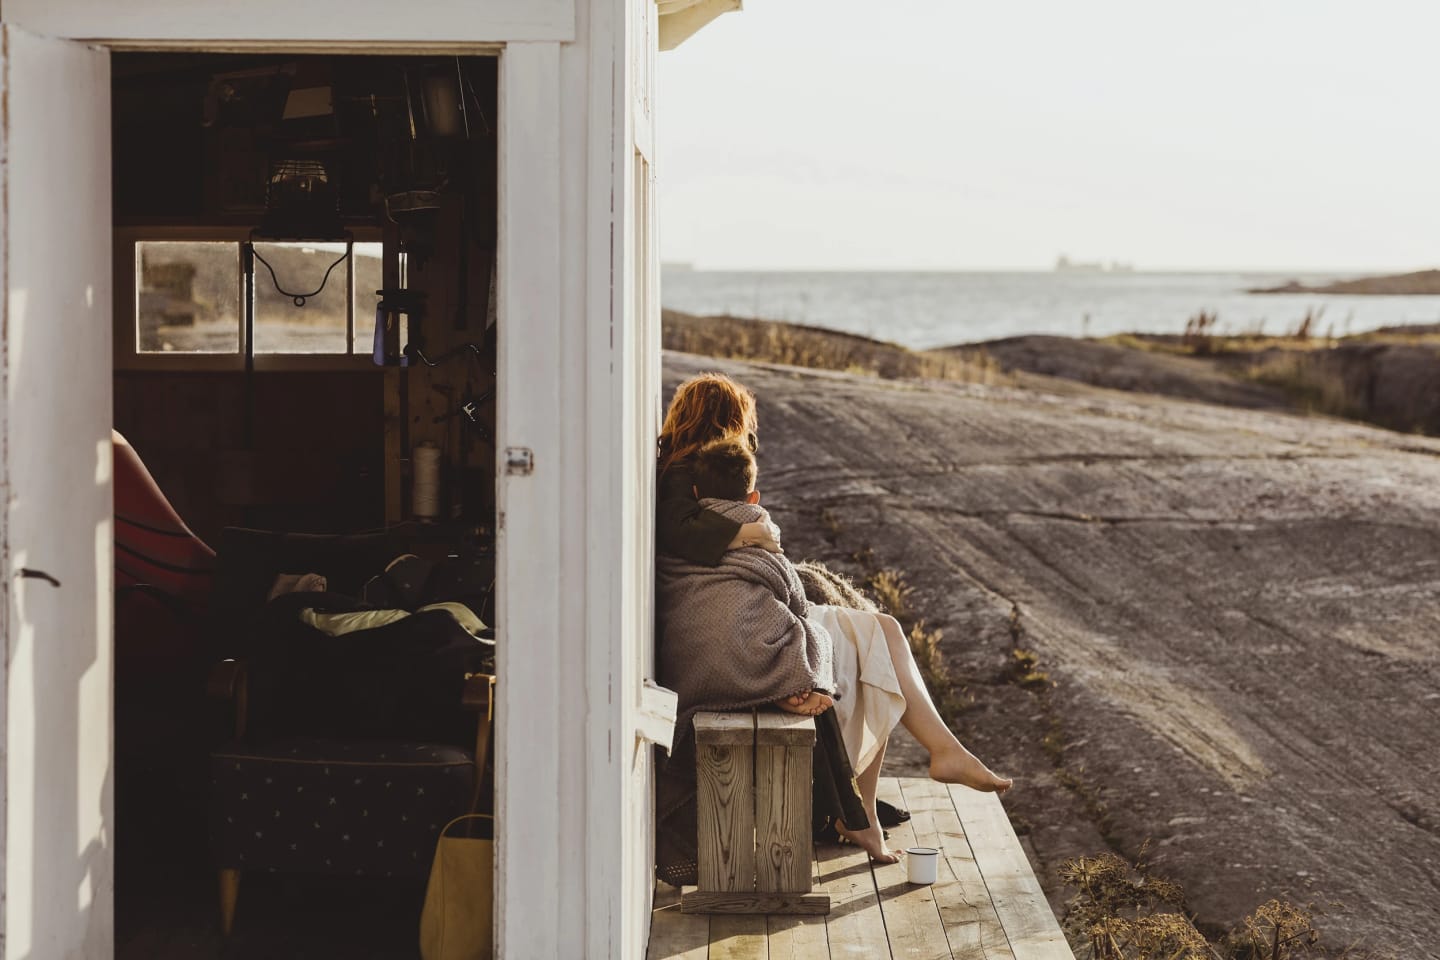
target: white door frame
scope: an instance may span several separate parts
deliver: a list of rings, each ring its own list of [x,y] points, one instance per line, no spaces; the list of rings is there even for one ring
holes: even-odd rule
[[[10,958],[107,956],[111,948],[113,895],[112,711],[113,514],[111,429],[110,218],[109,59],[105,51],[7,26],[0,30],[0,169],[3,218],[0,222],[0,564],[0,742],[3,746],[0,889],[3,956]]]
[[[4,0],[3,20],[40,34],[86,41],[117,49],[294,52],[298,44],[325,48],[362,45],[371,53],[381,46],[412,49],[426,44],[454,48],[522,41],[571,41],[575,39],[576,0],[427,0],[412,4],[354,2],[350,0],[247,0],[241,8],[230,0],[14,0]]]
[[[499,649],[510,687],[499,691],[505,722],[516,727],[498,748],[499,817],[509,825],[512,855],[503,856],[496,882],[512,902],[499,928],[506,956],[630,960],[644,955],[653,872],[648,821],[650,742],[640,733],[643,657],[649,629],[648,587],[653,578],[654,407],[658,404],[658,378],[644,378],[642,370],[659,364],[658,343],[636,335],[629,263],[632,158],[627,37],[645,0],[610,0],[579,5],[576,44],[511,43],[501,55],[501,234],[514,240],[499,262],[502,315],[511,323],[509,340],[501,330],[500,376],[518,386],[499,406],[500,475],[502,620],[511,632]]]
[[[651,445],[630,381],[635,355],[622,294],[628,242],[623,215],[629,189],[626,62],[627,6],[622,0],[431,0],[423,19],[403,4],[370,5],[341,0],[251,0],[242,19],[227,0],[4,0],[4,21],[117,49],[398,54],[425,52],[500,54],[500,217],[497,288],[501,344],[498,421],[500,687],[497,732],[498,811],[497,926],[501,956],[540,960],[581,956],[630,960],[649,925],[624,895],[639,873],[651,874],[631,830],[621,829],[630,770],[649,747],[636,737],[639,683],[628,662],[647,613],[623,595],[650,557],[645,489],[628,488],[620,473],[635,444]],[[81,956],[109,957],[110,944]],[[530,473],[520,462],[526,449],[533,457]]]

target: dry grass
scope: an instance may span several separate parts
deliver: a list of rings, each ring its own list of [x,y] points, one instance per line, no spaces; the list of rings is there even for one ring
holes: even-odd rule
[[[1214,334],[1214,315],[1196,315],[1184,336],[1138,335],[1109,336],[1104,342],[1124,348],[1209,360],[1219,372],[1279,389],[1295,409],[1370,423],[1395,430],[1440,435],[1440,403],[1430,385],[1440,378],[1440,326],[1386,329],[1335,339],[1331,327],[1319,334],[1320,312],[1307,313],[1286,336],[1223,336]]]
[[[914,591],[901,572],[892,568],[886,568],[877,571],[868,576],[867,583],[875,600],[882,610],[903,623],[910,618],[909,600]]]
[[[1282,389],[1298,407],[1308,412],[1362,420],[1368,419],[1368,403],[1358,384],[1352,382],[1325,362],[1326,358],[1302,351],[1276,350],[1258,354],[1240,372],[1245,378]]]
[[[1296,960],[1332,956],[1340,960],[1380,960],[1378,954],[1347,949],[1335,955],[1323,949],[1315,923],[1316,908],[1273,899],[1262,904],[1231,931],[1214,940],[1204,936],[1184,909],[1184,891],[1178,884],[1150,872],[1143,849],[1135,863],[1110,853],[1064,861],[1059,870],[1060,877],[1077,891],[1066,906],[1064,924],[1082,960]]]
[[[937,628],[930,628],[924,619],[915,617],[911,604],[912,588],[901,571],[886,567],[872,573],[865,579],[871,595],[882,611],[894,617],[905,631],[918,668],[941,714],[949,721],[968,705],[959,684],[946,663],[942,649],[943,631]]]
[[[876,376],[888,379],[919,378],[983,384],[1006,382],[998,362],[980,350],[962,354],[913,351],[898,345],[854,335],[805,326],[727,316],[699,317],[668,310],[663,312],[663,346],[667,349],[727,359],[766,362]]]
[[[1225,334],[1193,331],[1187,335],[1117,334],[1102,338],[1100,342],[1147,352],[1184,356],[1227,358],[1280,349],[1298,352],[1322,351],[1334,347],[1336,340],[1323,336],[1310,336],[1299,338],[1292,334],[1270,336],[1258,334]],[[1420,339],[1407,339],[1396,336],[1396,342],[1411,343]]]

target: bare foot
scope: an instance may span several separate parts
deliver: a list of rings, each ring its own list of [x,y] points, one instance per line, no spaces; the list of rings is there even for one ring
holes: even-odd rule
[[[816,716],[833,706],[833,699],[827,695],[816,691],[811,691],[799,704],[795,703],[795,696],[787,697],[775,702],[775,705],[783,711],[801,715]]]
[[[872,862],[884,864],[898,863],[900,858],[888,849],[881,829],[876,818],[872,816],[870,828],[859,831],[851,831],[846,828],[841,820],[837,820],[835,825],[839,834],[867,851]]]
[[[801,711],[813,716],[817,716],[832,707],[834,703],[833,699],[827,694],[817,691],[812,691],[801,706]]]
[[[961,745],[957,744],[951,749],[931,756],[930,776],[937,781],[963,785],[982,792],[1004,793],[1013,785],[1013,779],[1000,777],[993,772],[977,758]]]
[[[790,705],[798,707],[802,706],[812,691],[806,690],[792,695],[785,699]]]

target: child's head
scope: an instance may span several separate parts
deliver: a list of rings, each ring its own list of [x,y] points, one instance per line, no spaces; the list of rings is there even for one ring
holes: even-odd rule
[[[745,441],[753,452],[756,446],[757,417],[754,396],[750,391],[723,374],[705,373],[690,379],[678,388],[670,405],[659,438],[661,473],[676,462],[693,456],[699,449],[712,441],[737,438]]]
[[[736,438],[729,438],[710,442],[699,449],[693,457],[692,472],[697,499],[712,498],[736,501],[757,502],[758,498],[755,488],[757,465],[753,454],[746,443]]]

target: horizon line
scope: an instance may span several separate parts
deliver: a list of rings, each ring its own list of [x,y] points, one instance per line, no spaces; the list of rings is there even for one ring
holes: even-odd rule
[[[1182,273],[1263,273],[1396,275],[1440,269],[1436,266],[1394,267],[1282,266],[1134,266],[1120,270],[1059,270],[1053,266],[912,266],[906,267],[878,266],[706,266],[683,260],[661,260],[661,268],[700,273],[926,273],[934,274],[983,273],[1015,273],[1103,275]]]

